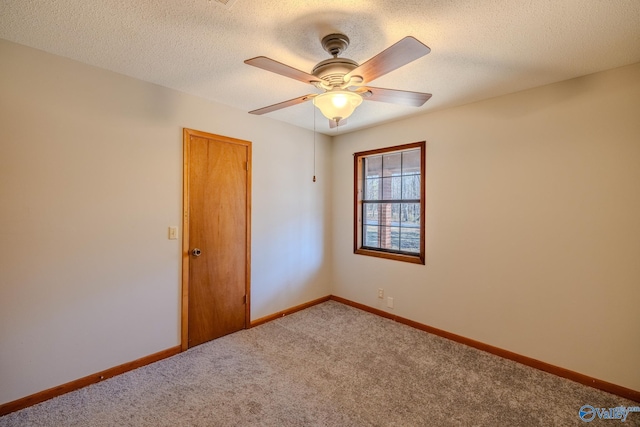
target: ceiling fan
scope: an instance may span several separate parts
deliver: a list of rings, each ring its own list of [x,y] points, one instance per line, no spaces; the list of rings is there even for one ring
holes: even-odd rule
[[[373,87],[367,85],[372,81],[429,53],[430,48],[411,36],[406,37],[381,52],[361,65],[351,59],[338,57],[348,46],[350,41],[347,35],[336,33],[325,36],[321,42],[323,49],[334,57],[318,63],[313,69],[311,74],[299,70],[269,58],[261,56],[243,61],[247,64],[313,85],[324,92],[319,94],[310,94],[251,111],[248,113],[259,115],[302,103],[311,100],[329,120],[331,128],[345,125],[347,119],[364,100],[386,102],[418,107],[423,105],[432,95],[428,93],[424,93]]]

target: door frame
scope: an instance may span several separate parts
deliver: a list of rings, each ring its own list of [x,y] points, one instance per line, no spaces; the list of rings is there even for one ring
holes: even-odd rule
[[[246,301],[245,306],[245,330],[250,324],[250,299],[251,243],[251,181],[252,163],[251,152],[252,142],[213,134],[186,128],[183,128],[183,205],[182,234],[182,281],[181,304],[181,348],[183,352],[188,349],[189,271],[190,264],[189,245],[189,232],[190,220],[189,215],[190,187],[189,183],[190,149],[189,141],[192,136],[215,140],[245,146],[247,150],[246,210],[246,256],[245,275],[246,279],[245,288]]]

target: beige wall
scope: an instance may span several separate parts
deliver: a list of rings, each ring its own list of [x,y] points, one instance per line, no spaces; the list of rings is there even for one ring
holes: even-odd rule
[[[436,112],[333,138],[333,294],[387,311],[376,295],[378,287],[395,299],[394,314],[623,386],[640,391],[640,196],[640,63],[552,85],[447,110]],[[422,140],[427,140],[427,168],[426,267],[352,254],[353,152]]]
[[[178,345],[180,324],[180,240],[167,240],[167,226],[181,226],[182,184],[182,127],[253,141],[252,258],[252,320],[329,294],[329,172],[330,138],[318,136],[318,183],[312,183],[313,133],[263,117],[258,117],[188,95],[0,40],[0,321],[0,404]]]

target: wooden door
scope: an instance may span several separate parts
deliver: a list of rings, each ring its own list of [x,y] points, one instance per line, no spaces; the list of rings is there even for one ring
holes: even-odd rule
[[[249,316],[250,217],[250,176],[251,142],[184,129],[184,184],[183,283],[182,348],[186,349],[247,327]]]

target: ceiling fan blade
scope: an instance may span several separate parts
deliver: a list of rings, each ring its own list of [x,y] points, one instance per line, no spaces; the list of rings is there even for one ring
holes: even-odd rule
[[[339,123],[334,120],[329,119],[329,125],[331,129],[337,128],[338,127],[342,127],[346,125],[347,125],[347,119],[341,119],[339,122]]]
[[[310,94],[275,104],[265,107],[248,112],[251,114],[260,115],[302,103],[312,99],[318,95],[316,94]]]
[[[359,76],[363,78],[366,83],[370,82],[429,53],[431,49],[413,37],[408,36],[378,54],[353,70],[343,77],[346,83],[353,76]]]
[[[417,107],[422,106],[425,102],[431,98],[432,94],[408,91],[370,87],[363,87],[355,92],[362,94],[364,100],[392,103]],[[370,95],[367,94],[369,91]]]
[[[318,77],[312,75],[289,66],[269,58],[261,56],[243,61],[247,64],[284,76],[306,83],[310,83],[316,81],[321,81]]]

